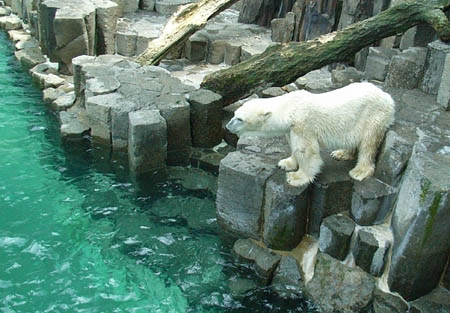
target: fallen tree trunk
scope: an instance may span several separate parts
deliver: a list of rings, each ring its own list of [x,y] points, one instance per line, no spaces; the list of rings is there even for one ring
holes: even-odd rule
[[[172,15],[166,24],[160,36],[150,42],[147,49],[135,59],[140,65],[155,65],[159,63],[164,56],[177,47],[183,44],[191,35],[205,26],[208,20],[225,10],[239,0],[202,0],[202,1],[185,5],[179,8],[177,12]]]
[[[360,50],[384,38],[401,33],[418,24],[427,23],[434,27],[442,41],[450,41],[450,23],[443,11],[450,8],[450,0],[405,0],[405,1],[369,19],[351,25],[344,30],[324,35],[316,39],[305,42],[292,42],[270,47],[262,54],[251,58],[230,68],[213,73],[207,76],[202,83],[203,88],[209,89],[221,94],[229,104],[248,94],[256,88],[263,86],[282,86],[292,82],[302,75],[331,63],[347,60]]]

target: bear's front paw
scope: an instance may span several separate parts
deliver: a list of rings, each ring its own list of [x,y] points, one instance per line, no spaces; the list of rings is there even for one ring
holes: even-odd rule
[[[349,150],[340,149],[334,151],[330,154],[334,159],[339,161],[344,160],[352,160],[356,157],[355,156],[353,152]]]
[[[283,159],[278,162],[278,166],[282,169],[286,171],[296,170],[297,168],[297,163],[295,159],[291,157],[288,157],[290,158]]]
[[[294,172],[290,172],[292,173],[287,173],[287,181],[291,186],[298,187],[308,184],[313,179],[310,179],[305,175],[302,173]]]
[[[367,177],[371,176],[374,172],[374,167],[372,166],[357,166],[349,172],[350,177],[358,181],[361,181]]]

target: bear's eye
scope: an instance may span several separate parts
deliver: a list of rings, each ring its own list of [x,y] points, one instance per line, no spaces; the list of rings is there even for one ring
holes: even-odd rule
[[[237,121],[242,122],[244,121],[240,118],[236,118]]]

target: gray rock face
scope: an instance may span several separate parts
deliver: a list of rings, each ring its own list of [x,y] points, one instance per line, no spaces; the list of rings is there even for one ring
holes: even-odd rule
[[[400,44],[400,49],[403,50],[407,49],[411,47],[426,47],[430,42],[434,40],[436,33],[433,28],[429,25],[425,24],[422,24],[411,28],[403,34]]]
[[[129,157],[130,167],[135,173],[144,173],[165,167],[167,155],[167,127],[166,122],[160,114],[158,110],[141,110],[143,111],[129,112],[129,119],[128,153]]]
[[[423,74],[423,72],[426,56],[426,48],[413,47],[402,52],[401,54],[393,56],[389,67],[389,71],[386,78],[386,86],[398,88],[413,89],[417,87]]]
[[[351,205],[351,191],[354,183],[348,174],[349,170],[353,168],[354,161],[335,161],[325,152],[322,156],[325,163],[321,171],[321,173],[312,187],[311,200],[311,206],[309,220],[308,232],[318,238],[320,225],[323,219],[333,214],[350,211]]]
[[[95,2],[96,8],[96,27],[97,33],[96,54],[115,54],[115,36],[117,21],[119,14],[120,9],[118,5],[114,2],[107,0],[98,0]]]
[[[191,36],[187,41],[185,45],[185,54],[186,58],[194,62],[202,61],[205,60],[207,49],[208,42],[206,38],[201,36]]]
[[[421,85],[421,89],[425,92],[429,94],[436,95],[438,92],[444,68],[446,56],[450,51],[450,45],[438,40],[428,44],[428,51],[426,59],[425,68],[423,79]]]
[[[338,311],[348,313],[357,312],[368,305],[372,299],[375,287],[375,282],[374,278],[358,268],[350,268],[342,264],[337,260],[325,254],[319,253],[316,261],[314,277],[306,286],[306,291],[321,310],[321,312],[328,313]]]
[[[177,10],[180,5],[188,4],[189,3],[196,2],[198,1],[190,0],[156,0],[155,5],[155,10],[159,13],[166,15],[171,15]]]
[[[18,17],[14,15],[10,15],[6,16],[0,17],[0,27],[8,31],[9,30],[17,30],[22,28],[22,23],[19,17]]]
[[[376,177],[388,184],[396,184],[401,174],[404,169],[411,154],[413,143],[416,139],[415,133],[409,134],[408,133],[400,134],[393,130],[389,130],[385,136],[385,140],[381,146],[376,168],[375,173],[375,177]]]
[[[272,41],[284,43],[290,42],[293,39],[295,26],[295,14],[292,12],[288,12],[285,18],[274,19],[271,21]]]
[[[264,98],[268,98],[280,96],[286,94],[286,90],[285,92],[281,87],[271,87],[266,89],[261,92],[261,97]]]
[[[355,182],[354,189],[352,197],[351,214],[352,219],[359,225],[370,225],[383,223],[385,218],[391,210],[394,198],[396,194],[396,190],[392,187],[373,177],[370,177],[360,182]]]
[[[309,91],[318,93],[323,92],[329,91],[332,86],[331,74],[328,70],[322,69],[312,71],[296,80],[295,83],[299,89],[304,89]]]
[[[71,91],[73,92],[66,93],[58,97],[52,104],[52,109],[59,111],[66,110],[71,107],[72,107],[76,99],[75,92]]]
[[[166,95],[158,98],[158,103],[157,108],[159,109],[162,116],[167,121],[167,139],[168,143],[167,150],[167,161],[168,165],[187,165],[189,161],[191,142],[190,106],[183,95]]]
[[[188,102],[190,103],[192,132],[192,140],[193,146],[200,147],[212,147],[220,143],[223,137],[222,130],[222,97],[219,95],[209,90],[199,89],[190,93],[188,97]]]
[[[65,111],[61,111],[59,114],[59,118],[61,123],[61,135],[64,140],[79,140],[83,138],[83,136],[89,133],[89,127],[81,123],[77,117],[79,111],[73,110],[69,110]]]
[[[442,106],[446,111],[450,110],[450,87],[449,89],[450,83],[450,53],[447,53],[445,59],[440,85],[438,91],[438,93],[437,102],[442,105]]]
[[[380,81],[384,81],[389,70],[389,66],[391,61],[391,58],[398,53],[398,50],[389,48],[374,47],[370,47],[368,56],[366,61],[365,68],[365,74],[367,79],[372,79]]]
[[[235,243],[233,249],[234,253],[240,257],[248,261],[254,262],[255,269],[258,274],[265,280],[270,280],[276,267],[280,261],[281,257],[273,253],[267,249],[262,247],[258,245],[253,241],[249,239],[238,239]]]
[[[135,103],[122,98],[119,98],[120,105],[115,105],[111,107],[111,138],[113,149],[113,151],[127,151],[128,145],[129,123],[129,113],[138,110],[139,106]]]
[[[46,21],[41,26],[39,35],[41,46],[45,54],[47,54],[51,61],[60,63],[60,71],[63,73],[71,73],[72,69],[72,59],[77,56],[82,55],[93,55],[95,42],[95,6],[89,0],[70,0],[63,3],[55,0],[47,0],[40,3],[39,16],[39,21]]]
[[[329,255],[339,260],[343,261],[347,255],[349,251],[350,241],[355,228],[355,225],[351,219],[343,215],[337,214],[328,217],[324,219],[320,227],[319,248],[320,251]]]
[[[216,40],[211,43],[210,46],[207,59],[208,63],[215,64],[219,64],[223,62],[224,62],[225,54],[225,50],[227,46],[227,42],[224,40]]]
[[[332,82],[337,88],[343,87],[350,84],[354,82],[358,82],[362,81],[364,77],[364,73],[360,72],[356,68],[352,67],[348,67],[344,69],[335,69],[331,71],[332,77]]]
[[[403,313],[407,312],[408,308],[408,304],[400,297],[390,293],[386,293],[376,288],[374,295],[373,309],[375,313]]]
[[[371,228],[365,228],[359,230],[357,235],[356,242],[352,252],[355,260],[355,264],[366,272],[374,276],[380,276],[383,272],[385,264],[385,260],[391,243],[385,238],[377,237]]]
[[[429,294],[414,301],[410,303],[412,313],[445,313],[450,311],[450,293],[446,288],[438,287]]]
[[[331,32],[334,26],[335,22],[335,16],[336,10],[335,10],[338,1],[333,0],[326,3],[309,2],[305,2],[305,7],[304,7],[302,16],[296,18],[300,18],[303,22],[300,28],[299,33],[299,41],[305,41],[310,40]]]
[[[307,199],[308,193],[307,187],[301,188],[296,188],[287,184],[286,179],[286,175],[284,171],[279,171],[269,178],[266,183],[264,205],[263,242],[270,248],[281,250],[290,250],[297,246],[305,234],[308,215],[308,203]]]
[[[154,11],[155,7],[155,0],[141,0],[140,4],[140,8],[144,10],[150,11]]]
[[[297,295],[301,293],[300,285],[302,281],[302,276],[296,259],[291,256],[282,256],[274,275],[271,286],[279,296],[286,298]]]
[[[36,48],[31,48],[19,50],[15,52],[15,54],[16,58],[20,61],[23,67],[28,70],[39,64],[46,62],[47,60],[42,53],[40,48],[38,47],[34,47]]]
[[[415,146],[401,185],[392,221],[392,227],[395,244],[393,248],[389,277],[389,285],[391,290],[399,292],[406,300],[413,300],[424,295],[432,290],[437,285],[444,270],[450,246],[450,241],[441,238],[450,238],[450,229],[447,222],[450,218],[450,183],[447,175],[448,171],[442,170],[450,168],[450,157],[446,155],[419,151],[423,148],[419,141]]]
[[[230,65],[234,65],[240,62],[241,53],[241,49],[242,43],[239,41],[229,40],[231,41],[228,41],[226,46],[225,49],[224,60],[225,64]]]
[[[261,224],[263,216],[262,208],[265,182],[276,171],[276,164],[267,160],[260,156],[248,154],[237,151],[228,154],[220,163],[217,198],[216,202],[218,221],[224,229],[241,237],[248,237],[256,239],[260,239]]]

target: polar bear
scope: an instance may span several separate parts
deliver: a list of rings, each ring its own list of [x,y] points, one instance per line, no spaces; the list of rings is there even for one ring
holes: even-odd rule
[[[323,163],[320,154],[320,148],[333,149],[332,157],[338,160],[348,160],[354,158],[358,152],[357,164],[348,174],[354,179],[360,181],[373,174],[375,167],[375,160],[377,149],[382,140],[387,129],[394,121],[395,104],[390,95],[370,83],[354,83],[336,90],[320,94],[314,94],[304,90],[292,92],[281,96],[264,99],[254,99],[247,102],[235,112],[234,116],[226,126],[229,131],[238,135],[278,136],[286,133],[291,150],[291,156],[278,162],[278,166],[287,171],[287,182],[293,186],[301,186],[312,182],[318,174]]]

